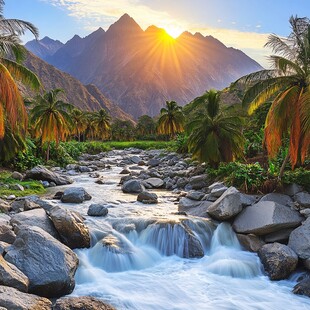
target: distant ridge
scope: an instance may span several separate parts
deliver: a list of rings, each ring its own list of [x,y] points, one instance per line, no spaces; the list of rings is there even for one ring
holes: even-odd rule
[[[79,79],[84,84],[95,84],[103,94],[136,119],[143,114],[157,115],[167,100],[174,100],[183,105],[187,103],[210,88],[222,89],[243,75],[262,69],[260,65],[240,50],[226,47],[223,43],[211,36],[204,36],[199,33],[184,32],[175,40],[167,35],[164,30],[152,25],[143,31],[133,18],[126,14],[105,31],[100,28],[83,39],[76,35],[53,54],[43,56],[49,63]]]

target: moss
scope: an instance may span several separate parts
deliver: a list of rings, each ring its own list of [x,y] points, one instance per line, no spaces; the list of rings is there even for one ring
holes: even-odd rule
[[[14,179],[10,177],[11,173],[9,172],[0,172],[0,197],[1,197],[5,195],[15,195],[16,197],[20,197],[37,194],[38,195],[44,194],[46,190],[40,182],[38,181],[29,180],[25,181],[19,181]],[[4,186],[2,185],[11,185],[14,184],[19,184],[21,185],[26,189],[23,191],[8,189]]]

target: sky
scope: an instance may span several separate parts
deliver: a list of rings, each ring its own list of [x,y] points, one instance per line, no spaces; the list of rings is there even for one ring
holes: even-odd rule
[[[124,13],[128,13],[144,30],[150,25],[155,25],[166,29],[169,34],[176,37],[183,31],[200,32],[204,35],[211,35],[220,40],[227,46],[240,49],[264,66],[268,67],[267,56],[271,54],[270,50],[264,48],[268,35],[272,33],[282,36],[287,36],[290,32],[289,19],[292,14],[301,17],[310,17],[310,0],[6,0],[4,14],[5,18],[17,18],[29,21],[36,25],[39,29],[41,38],[48,36],[53,39],[57,39],[65,43],[76,34],[83,37],[100,27],[106,30],[109,26],[120,18]],[[23,38],[25,42],[33,38],[28,34]]]

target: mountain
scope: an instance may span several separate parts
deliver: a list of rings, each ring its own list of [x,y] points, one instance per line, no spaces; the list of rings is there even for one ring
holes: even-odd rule
[[[47,57],[51,56],[57,52],[64,44],[58,40],[54,40],[46,36],[41,40],[34,40],[27,42],[25,46],[28,50],[42,59],[46,59]]]
[[[144,114],[157,115],[167,100],[175,100],[182,106],[211,88],[222,89],[243,75],[262,69],[260,65],[241,51],[233,48],[229,48],[212,36],[204,36],[199,33],[184,32],[176,40],[169,36],[164,30],[152,25],[144,31],[129,15],[125,14],[106,31],[100,29],[84,38],[76,36],[71,39],[54,54],[48,57],[47,61],[60,69],[69,73],[78,79],[84,84],[94,84],[110,99],[118,104],[123,110],[137,118]]]
[[[132,120],[132,117],[123,111],[114,103],[103,95],[95,85],[89,85],[85,86],[79,81],[70,75],[59,70],[29,52],[28,53],[24,65],[29,69],[36,73],[46,91],[57,88],[65,89],[62,99],[74,105],[82,110],[89,111],[95,111],[103,108],[110,112],[113,118],[119,118],[127,120]],[[21,91],[25,97],[33,97],[35,94],[20,84]]]

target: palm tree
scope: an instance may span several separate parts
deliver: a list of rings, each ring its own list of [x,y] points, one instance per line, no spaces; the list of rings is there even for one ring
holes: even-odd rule
[[[49,160],[49,156],[50,142],[55,141],[57,144],[65,139],[70,130],[70,126],[72,126],[71,118],[69,112],[73,106],[70,104],[57,99],[58,95],[64,91],[60,89],[54,89],[42,95],[38,95],[35,100],[33,109],[31,111],[31,121],[34,125],[34,128],[36,137],[41,139],[41,143],[43,144],[47,141],[47,160]]]
[[[25,33],[26,30],[30,30],[37,39],[38,37],[38,31],[31,23],[16,19],[6,19],[3,15],[4,0],[0,0],[0,139],[3,139],[5,134],[5,128],[11,127],[12,131],[15,135],[19,135],[22,140],[26,131],[27,123],[27,114],[24,106],[23,99],[19,91],[15,80],[18,80],[37,89],[40,87],[40,83],[36,75],[22,65],[21,62],[24,58],[25,54],[25,49],[20,44],[19,36]]]
[[[198,108],[191,122],[186,127],[188,135],[189,135],[188,142],[189,151],[193,154],[193,157],[203,162],[209,162],[211,166],[216,168],[220,162],[228,162],[233,160],[237,156],[243,156],[243,152],[244,138],[242,134],[242,121],[240,117],[230,113],[230,108],[220,109],[220,101],[219,92],[214,90],[210,90],[200,97],[196,98],[191,106],[194,108]]]
[[[106,139],[109,137],[111,128],[111,118],[108,114],[105,109],[101,109],[97,112],[92,113],[92,120],[93,126],[95,130],[95,136],[99,138],[100,139]]]
[[[176,134],[184,131],[184,127],[185,119],[184,115],[182,111],[182,107],[177,105],[178,104],[174,101],[166,101],[166,108],[162,108],[160,112],[160,116],[158,122],[158,133],[161,134],[169,135],[172,139]]]
[[[291,17],[290,20],[292,31],[288,38],[282,38],[271,34],[265,46],[271,47],[275,55],[269,57],[273,67],[269,70],[263,70],[244,77],[240,80],[247,84],[251,85],[244,97],[243,104],[247,106],[250,114],[269,99],[273,100],[267,116],[265,124],[264,137],[264,143],[267,149],[269,157],[275,157],[283,143],[285,138],[289,139],[288,153],[280,169],[279,178],[282,178],[285,166],[289,159],[293,170],[297,163],[303,163],[309,152],[310,140],[310,24],[309,19],[305,18]]]
[[[78,138],[79,143],[81,140],[81,133],[85,131],[87,129],[87,125],[86,114],[80,110],[76,108],[74,108],[70,113],[73,131],[75,136],[79,137]]]

